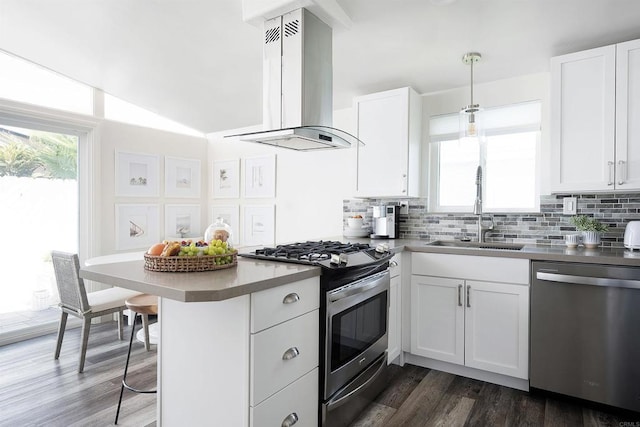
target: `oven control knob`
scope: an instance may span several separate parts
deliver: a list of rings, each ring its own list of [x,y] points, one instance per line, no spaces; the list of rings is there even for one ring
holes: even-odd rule
[[[346,265],[348,261],[348,257],[346,253],[342,253],[340,254],[331,254],[331,256],[330,263],[336,265]]]
[[[384,253],[389,252],[389,248],[388,244],[384,243],[381,243],[375,246],[377,247],[375,248],[376,252],[380,253]]]

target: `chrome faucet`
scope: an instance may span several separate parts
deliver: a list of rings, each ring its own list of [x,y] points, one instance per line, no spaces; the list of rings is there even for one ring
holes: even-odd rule
[[[478,166],[476,176],[476,190],[477,188],[476,197],[474,203],[473,214],[478,216],[478,223],[477,227],[478,231],[478,242],[481,243],[485,240],[485,233],[490,230],[494,229],[493,219],[491,219],[491,225],[488,227],[482,227],[482,222],[482,166]]]

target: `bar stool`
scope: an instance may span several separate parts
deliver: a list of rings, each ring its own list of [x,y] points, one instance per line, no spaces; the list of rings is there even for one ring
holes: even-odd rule
[[[126,363],[123,377],[117,411],[115,420],[115,424],[117,424],[122,401],[123,393],[125,388],[136,393],[157,393],[157,390],[142,390],[134,388],[127,384],[126,380],[132,345],[135,334],[135,317],[140,315],[144,326],[148,325],[148,315],[153,315],[158,313],[158,307],[157,296],[146,294],[141,294],[130,298],[125,301],[126,307],[134,313],[134,320],[132,328]],[[145,346],[148,351],[149,346],[149,337],[146,333],[145,340]]]

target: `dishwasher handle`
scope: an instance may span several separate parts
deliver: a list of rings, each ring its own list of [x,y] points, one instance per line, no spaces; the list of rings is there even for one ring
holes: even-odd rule
[[[613,287],[635,289],[640,289],[640,280],[619,279],[596,277],[592,277],[571,275],[538,271],[536,273],[536,279],[543,281],[547,281],[563,283],[586,285],[592,286]]]

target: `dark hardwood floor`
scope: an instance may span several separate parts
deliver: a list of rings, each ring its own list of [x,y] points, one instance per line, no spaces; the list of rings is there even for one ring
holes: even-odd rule
[[[623,427],[640,426],[640,413],[621,411],[559,397],[551,397],[537,393],[529,393],[480,381],[406,364],[402,369],[396,365],[390,365],[391,374],[388,388],[371,404],[351,427],[460,426],[564,426],[568,427],[587,426],[600,426]]]
[[[115,322],[92,326],[84,374],[76,373],[80,329],[67,330],[59,361],[53,361],[55,342],[54,334],[0,347],[0,426],[112,426],[114,420],[128,341],[118,341]],[[410,365],[401,368],[391,364],[389,386],[351,427],[432,426],[595,426],[640,427],[640,414],[613,412],[567,400],[533,394]],[[141,395],[126,391],[119,422],[123,426],[155,426],[156,414],[155,395]],[[141,343],[137,343],[132,354],[129,382],[142,388],[154,388],[156,379],[156,355],[155,346],[147,353]]]

